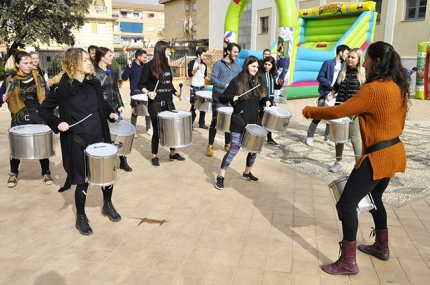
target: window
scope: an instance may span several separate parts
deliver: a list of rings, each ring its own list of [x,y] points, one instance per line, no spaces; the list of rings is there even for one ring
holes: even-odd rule
[[[187,2],[185,5],[185,10],[188,11],[189,11],[189,5]]]
[[[427,0],[407,0],[406,5],[406,11],[405,20],[425,19],[426,10]]]
[[[147,29],[147,31],[154,32],[155,30],[156,29],[152,26],[148,26]]]
[[[120,31],[119,24],[120,23],[117,22],[113,23],[113,31],[115,32],[119,32]]]
[[[196,32],[197,28],[197,25],[195,24],[194,23],[192,28],[193,32]]]
[[[122,12],[120,13],[121,17],[122,18],[127,18],[127,12]]]
[[[378,14],[377,15],[376,23],[379,24],[381,19],[382,2],[382,0],[374,0],[372,1],[376,2],[376,6],[375,10]]]
[[[119,35],[114,35],[113,38],[113,43],[116,44],[120,44],[121,43],[121,39]]]
[[[97,23],[97,33],[106,33],[106,24],[104,23]]]
[[[194,2],[193,5],[193,11],[196,11],[197,7],[196,2]]]
[[[158,14],[158,19],[163,20],[164,20],[164,14]]]
[[[142,33],[143,29],[143,23],[137,23],[125,22],[121,22],[120,25],[121,31],[125,33]]]
[[[260,33],[262,34],[266,34],[268,33],[268,29],[269,17],[261,17],[260,20]]]
[[[154,13],[147,13],[147,18],[154,18],[155,14],[154,16]]]

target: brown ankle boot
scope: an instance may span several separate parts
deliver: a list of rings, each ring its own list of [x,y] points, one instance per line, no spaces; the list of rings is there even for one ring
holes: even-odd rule
[[[358,265],[356,262],[356,241],[351,242],[345,241],[347,240],[342,240],[339,244],[341,248],[341,255],[339,259],[334,263],[322,266],[322,270],[327,273],[335,275],[356,275],[359,271]]]
[[[380,230],[376,230],[372,228],[372,230],[370,236],[375,236],[375,243],[372,245],[359,244],[358,248],[359,250],[367,254],[374,255],[372,256],[378,257],[377,258],[385,261],[389,259],[388,233],[388,229]]]

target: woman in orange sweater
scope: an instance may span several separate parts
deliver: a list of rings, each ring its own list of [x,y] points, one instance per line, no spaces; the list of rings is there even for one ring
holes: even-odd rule
[[[370,210],[375,224],[376,239],[374,245],[359,245],[359,250],[383,260],[388,260],[389,256],[387,220],[387,214],[382,201],[382,195],[389,183],[390,179],[397,172],[404,172],[406,167],[406,155],[403,143],[399,139],[404,127],[409,99],[409,81],[402,65],[400,57],[390,44],[382,42],[376,42],[369,46],[363,65],[366,73],[366,82],[356,95],[344,103],[338,106],[322,108],[316,107],[306,107],[302,113],[307,118],[329,120],[358,114],[362,141],[363,154],[350,175],[342,195],[336,206],[339,218],[342,223],[343,237],[341,244],[342,254],[338,261],[332,264],[322,266],[322,270],[331,274],[357,274],[359,270],[356,261],[356,236],[358,227],[357,206],[360,200],[371,192],[377,209]]]

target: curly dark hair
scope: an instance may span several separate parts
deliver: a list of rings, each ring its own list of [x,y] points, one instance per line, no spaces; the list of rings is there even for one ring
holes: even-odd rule
[[[405,68],[402,64],[401,59],[398,53],[394,50],[393,46],[387,43],[380,41],[370,44],[367,50],[367,54],[372,61],[373,65],[372,71],[368,74],[366,80],[366,84],[376,80],[381,80],[383,81],[392,80],[400,87],[403,99],[405,104],[408,105],[410,96],[410,81]]]

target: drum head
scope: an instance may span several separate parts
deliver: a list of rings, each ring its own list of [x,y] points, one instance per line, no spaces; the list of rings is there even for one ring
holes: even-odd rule
[[[115,134],[128,135],[136,133],[136,128],[131,124],[127,122],[121,120],[114,123],[108,122],[111,134]]]
[[[212,92],[210,91],[197,91],[196,94],[197,96],[208,99],[212,99]]]
[[[267,134],[267,130],[262,127],[258,125],[254,124],[249,124],[246,126],[246,130],[249,132],[258,136],[266,136]]]
[[[158,116],[158,117],[166,119],[171,119],[178,118],[182,117],[191,116],[191,112],[188,111],[176,110],[174,112],[170,111],[164,111],[159,113]]]
[[[97,157],[105,157],[109,156],[116,155],[118,151],[118,149],[115,145],[106,143],[96,143],[88,146],[85,150],[85,152],[92,156]]]
[[[292,114],[288,111],[284,109],[274,106],[270,107],[266,107],[265,109],[265,112],[269,112],[268,113],[277,117],[283,118],[287,118],[292,116]]]
[[[148,101],[148,96],[145,94],[139,94],[131,96],[131,100],[132,99],[136,101]]]
[[[27,125],[22,125],[13,127],[9,129],[9,133],[17,134],[22,135],[28,134],[45,133],[46,133],[52,130],[46,125],[36,124],[29,124]]]
[[[217,108],[217,110],[219,113],[232,114],[234,109],[232,108],[234,107],[221,107]]]
[[[330,120],[330,122],[336,123],[338,124],[342,124],[349,123],[351,121],[349,117],[344,117],[342,118]]]

